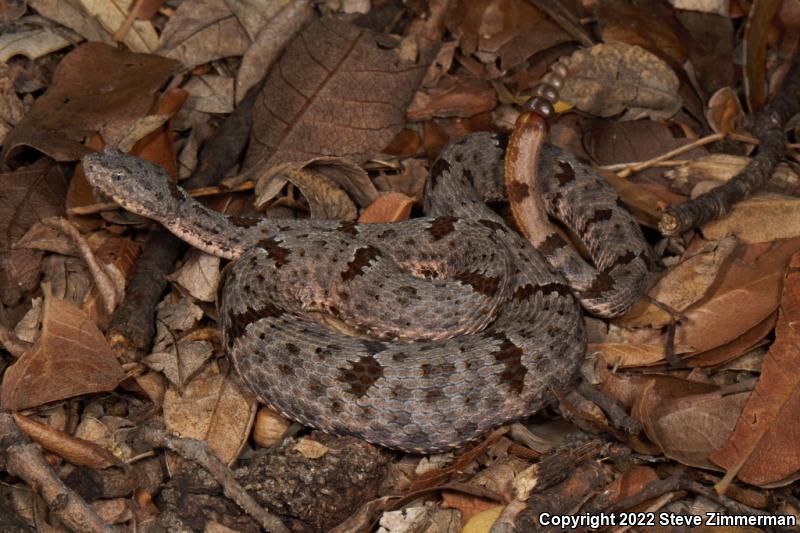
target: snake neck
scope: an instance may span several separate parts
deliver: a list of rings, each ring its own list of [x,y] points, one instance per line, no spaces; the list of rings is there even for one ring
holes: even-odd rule
[[[253,219],[243,219],[222,214],[209,208],[190,197],[181,190],[183,197],[177,204],[175,212],[159,220],[172,233],[192,246],[206,253],[226,259],[237,259],[250,247],[258,242],[252,229],[261,222]],[[263,228],[258,233],[263,237]]]

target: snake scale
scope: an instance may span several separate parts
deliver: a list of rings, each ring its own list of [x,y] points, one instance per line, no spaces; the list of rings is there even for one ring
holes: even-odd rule
[[[427,217],[389,224],[357,225],[347,221],[245,219],[221,215],[190,198],[160,167],[117,151],[98,152],[84,157],[84,170],[91,184],[130,211],[154,219],[194,247],[234,261],[223,270],[218,301],[223,343],[243,381],[263,400],[290,418],[328,432],[353,434],[383,446],[427,454],[459,446],[501,424],[529,415],[541,408],[555,390],[563,390],[572,379],[585,353],[584,324],[576,295],[590,312],[610,317],[623,313],[650,283],[656,261],[635,220],[620,206],[616,193],[584,163],[558,148],[546,145],[541,154],[541,188],[548,213],[568,227],[583,241],[598,270],[588,267],[554,231],[541,238],[534,248],[483,202],[503,198],[503,155],[508,136],[480,132],[448,146],[433,165],[424,200]],[[356,329],[359,335],[348,335],[322,325],[314,313],[328,314]]]

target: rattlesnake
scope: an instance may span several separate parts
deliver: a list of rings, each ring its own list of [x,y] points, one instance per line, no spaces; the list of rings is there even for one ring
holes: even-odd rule
[[[556,147],[545,146],[541,155],[542,190],[548,211],[582,239],[600,272],[588,269],[555,232],[537,243],[540,254],[482,201],[502,198],[502,160],[507,136],[480,132],[447,147],[434,164],[425,197],[426,217],[389,224],[358,225],[346,221],[244,219],[220,215],[188,197],[158,166],[113,150],[86,155],[83,168],[91,184],[116,200],[125,209],[156,220],[191,245],[220,257],[237,260],[224,268],[218,300],[223,343],[242,379],[259,397],[293,420],[330,432],[354,434],[388,447],[417,452],[434,452],[456,447],[507,421],[518,419],[539,410],[554,390],[563,389],[573,376],[585,352],[585,332],[576,294],[591,312],[608,316],[619,315],[648,287],[656,261],[637,224],[619,205],[616,193],[585,164]],[[325,313],[357,329],[360,335],[348,335],[322,326],[312,313]],[[546,263],[545,256],[572,281],[574,289]]]

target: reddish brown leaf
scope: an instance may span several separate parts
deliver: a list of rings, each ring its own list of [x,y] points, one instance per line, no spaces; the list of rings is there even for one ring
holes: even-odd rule
[[[38,406],[42,404],[75,396],[114,389],[124,377],[125,373],[103,335],[92,321],[87,318],[83,312],[68,301],[46,297],[42,321],[42,331],[39,341],[14,364],[6,370],[3,378],[0,402],[5,409],[17,410]]]
[[[18,413],[14,413],[13,417],[20,430],[47,450],[59,455],[72,464],[86,466],[97,469],[103,469],[113,466],[122,466],[122,461],[109,451],[94,443],[81,438],[77,438],[44,424],[40,423]]]
[[[368,207],[363,211],[358,220],[359,224],[376,223],[383,223],[394,222],[408,219],[412,207],[415,199],[398,192],[390,192],[379,197]]]
[[[417,93],[407,113],[409,120],[417,121],[429,119],[435,117],[468,117],[494,109],[497,103],[497,95],[489,83],[481,80],[451,76],[443,79],[436,87]]]
[[[711,456],[713,461],[729,471],[720,486],[724,488],[735,476],[748,483],[764,487],[782,486],[798,478],[800,467],[800,427],[796,422],[800,414],[800,312],[800,254],[796,254],[792,259],[789,272],[786,277],[776,328],[776,339],[765,358],[759,382],[746,405],[729,441]]]
[[[244,167],[256,172],[284,162],[306,160],[313,157],[336,155],[362,162],[385,145],[403,128],[405,108],[424,75],[429,53],[417,65],[401,61],[393,50],[380,46],[381,36],[341,21],[327,19],[314,21],[289,44],[284,54],[272,70],[254,107],[252,137]]]
[[[28,249],[12,249],[13,245],[37,222],[51,216],[64,214],[64,199],[67,188],[66,180],[58,165],[38,164],[9,173],[0,173],[0,228],[4,228],[0,232],[0,293],[4,305],[15,305],[24,292],[35,287],[39,277],[39,267],[42,255],[40,251]]]
[[[137,54],[115,49],[102,43],[90,42],[77,47],[62,60],[55,72],[52,83],[47,92],[37,100],[23,119],[6,137],[0,160],[4,162],[15,149],[26,146],[42,151],[58,161],[71,161],[79,159],[89,151],[84,144],[85,139],[98,131],[107,144],[114,144],[123,138],[132,123],[146,114],[152,103],[153,95],[178,66],[177,62],[157,56]]]

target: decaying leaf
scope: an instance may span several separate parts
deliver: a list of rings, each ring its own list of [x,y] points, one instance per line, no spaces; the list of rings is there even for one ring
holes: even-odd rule
[[[86,43],[73,50],[59,63],[48,91],[37,99],[22,121],[8,134],[0,160],[5,161],[14,150],[24,146],[34,147],[59,161],[75,161],[90,151],[84,144],[85,140],[96,133],[100,134],[107,143],[112,145],[123,138],[133,122],[148,113],[155,93],[178,66],[176,62],[159,57],[122,51],[100,43]]]
[[[581,110],[602,117],[624,113],[622,120],[634,120],[645,117],[656,120],[669,118],[681,108],[681,101],[677,94],[679,83],[678,78],[665,62],[642,48],[621,43],[597,44],[588,50],[579,50],[571,56],[567,83],[562,90],[561,97]]]
[[[80,395],[115,389],[125,374],[105,338],[92,321],[87,318],[82,311],[67,301],[56,299],[51,296],[45,298],[41,336],[36,345],[5,371],[3,378],[1,402],[5,409],[18,410],[37,406],[50,402]]]
[[[796,254],[792,259],[785,280],[776,330],[776,339],[764,361],[759,382],[743,410],[731,439],[718,449],[710,458],[728,471],[721,487],[726,487],[734,476],[747,483],[763,487],[783,486],[797,480],[800,473],[800,456],[796,453],[800,446],[800,434],[796,421],[800,413],[800,311],[800,255]]]
[[[133,0],[79,0],[86,12],[93,17],[111,34],[116,34],[125,23],[131,9],[134,4]],[[158,36],[152,23],[147,20],[134,20],[125,34],[124,42],[132,52],[149,53],[155,50],[158,44]]]
[[[192,251],[190,257],[179,270],[170,276],[171,280],[177,282],[189,292],[192,296],[201,301],[212,302],[216,301],[216,292],[220,277],[220,258],[196,251]]]
[[[28,0],[28,4],[41,16],[58,23],[74,31],[89,41],[99,41],[113,46],[114,41],[110,33],[94,17],[88,16],[80,0]]]
[[[252,136],[244,168],[259,172],[283,162],[304,160],[318,156],[340,156],[361,162],[388,143],[403,127],[405,108],[421,80],[432,54],[426,50],[418,64],[410,64],[399,59],[381,36],[344,22],[326,19],[314,21],[288,45],[284,54],[271,71],[254,107]]]

